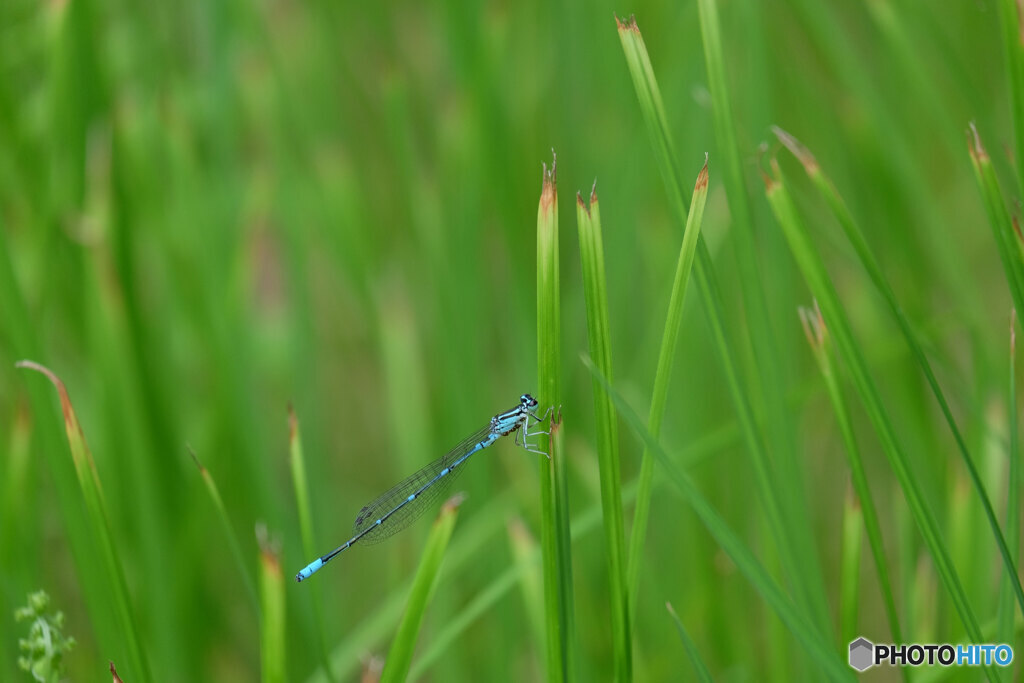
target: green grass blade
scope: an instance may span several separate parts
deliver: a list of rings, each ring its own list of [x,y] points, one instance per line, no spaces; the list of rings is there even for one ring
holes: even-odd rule
[[[259,614],[259,602],[249,565],[246,561],[241,545],[232,525],[215,480],[207,469],[199,460],[195,453],[190,449],[190,453],[199,470],[205,487],[213,504],[236,566],[237,575],[241,580],[251,601],[255,615]]]
[[[835,186],[825,174],[811,153],[791,135],[776,127],[774,131],[779,140],[797,157],[814,184],[833,212],[855,250],[862,264],[876,288],[884,297],[915,359],[923,372],[953,435],[977,496],[983,507],[988,522],[1013,585],[1018,602],[1024,612],[1024,592],[995,514],[994,509],[973,459],[927,357],[908,318],[904,313],[865,238]],[[1013,235],[1007,235],[1008,239],[1016,241]]]
[[[727,84],[717,0],[698,0],[698,10],[716,139],[722,156],[724,185],[727,195],[741,291],[758,382],[753,385],[754,404],[760,406],[773,464],[779,473],[774,482],[782,493],[780,500],[794,552],[803,571],[795,591],[814,616],[817,626],[824,634],[832,631],[823,578],[813,536],[804,486],[804,468],[786,407],[787,381],[786,366],[771,323],[764,281],[760,274],[756,252],[766,246],[755,243],[753,217],[743,172],[742,156],[736,137],[732,105]]]
[[[257,528],[257,536],[260,542],[259,583],[260,589],[261,663],[262,679],[263,683],[284,683],[288,680],[286,672],[286,615],[285,582],[281,567],[279,552],[267,538],[265,528],[260,524]]]
[[[710,672],[694,642],[685,628],[670,602],[666,602],[666,608],[678,632],[688,656],[693,666],[698,679],[704,683],[711,683],[712,679]]]
[[[698,238],[695,274],[713,339],[713,344],[722,366],[730,396],[734,404],[752,463],[759,494],[763,503],[774,539],[778,545],[781,562],[803,609],[811,613],[817,613],[810,591],[809,582],[805,577],[806,563],[802,562],[786,523],[779,488],[771,475],[772,469],[747,396],[748,392],[741,382],[735,354],[730,347],[723,320],[721,298],[709,252],[702,238]],[[617,19],[619,36],[659,165],[677,220],[685,226],[688,209],[682,193],[671,145],[671,139],[658,88],[643,39],[634,19],[625,24]]]
[[[567,461],[563,452],[561,431],[555,418],[551,420],[550,436],[539,438],[539,448],[548,452],[551,457],[538,456],[540,463],[541,510],[545,589],[545,623],[547,634],[547,659],[548,679],[553,683],[571,682],[575,677],[574,633],[575,629],[569,514]],[[561,406],[561,330],[557,194],[555,158],[550,169],[544,168],[542,190],[538,207],[537,230],[537,311],[538,391],[541,402],[557,409]]]
[[[316,557],[317,555],[305,461],[298,419],[293,408],[289,405],[289,460],[299,519],[304,555],[306,557]],[[311,582],[310,598],[312,602],[322,667],[328,680],[333,682],[335,679],[331,671],[325,636],[322,602],[322,592],[319,582]]]
[[[443,506],[428,536],[402,618],[387,657],[381,678],[381,683],[395,683],[407,679],[416,643],[425,612],[435,589],[442,562],[455,525],[458,509],[464,497],[457,495],[449,499]]]
[[[909,466],[867,367],[860,348],[854,340],[852,331],[835,289],[825,270],[821,257],[810,242],[809,235],[782,180],[781,174],[776,163],[774,179],[766,179],[766,195],[806,281],[821,308],[822,316],[836,342],[837,346],[904,494],[912,515],[928,547],[939,575],[970,637],[976,642],[982,642],[979,627],[938,525]],[[988,666],[985,673],[991,678],[994,674]]]
[[[611,400],[595,380],[593,388],[598,460],[608,568],[609,602],[611,617],[613,660],[616,680],[623,682],[632,680],[632,649],[626,573],[617,417]],[[590,353],[606,376],[612,377],[611,340],[599,205],[595,184],[588,206],[577,192],[577,219]]]
[[[832,649],[808,618],[797,609],[757,559],[755,554],[729,527],[713,508],[690,477],[673,463],[660,445],[648,432],[640,419],[589,358],[583,357],[583,362],[592,375],[597,377],[612,398],[620,415],[651,451],[672,482],[718,544],[731,559],[761,597],[776,613],[805,649],[807,653],[832,680],[852,681],[853,677],[845,662],[840,661]]]
[[[35,362],[26,360],[16,363],[17,367],[33,370],[46,376],[58,391],[69,445],[78,481],[84,500],[93,541],[99,549],[108,582],[109,597],[117,619],[121,641],[131,666],[132,678],[138,681],[152,681],[137,622],[132,607],[119,550],[114,541],[99,475],[64,384],[51,370]]]
[[[685,296],[695,257],[707,197],[709,180],[706,160],[698,175],[686,220],[686,224],[669,302],[668,313],[660,347],[648,421],[652,435],[659,438],[666,405],[672,369],[685,301]],[[645,450],[642,458],[639,479],[639,488],[630,537],[628,572],[629,601],[631,606],[631,615],[635,613],[635,604],[639,590],[639,570],[642,559],[649,515],[654,468],[653,456]]]
[[[857,514],[863,521],[866,531],[892,637],[894,643],[904,642],[885,553],[879,517],[870,488],[844,394],[840,386],[839,376],[831,337],[817,307],[810,309],[800,308],[799,313],[804,330],[825,384],[839,428],[851,474],[851,481],[856,497]],[[841,635],[847,643],[856,637],[848,638],[853,631],[847,628],[849,624],[841,620],[844,625]],[[909,674],[904,673],[904,678],[908,678]]]
[[[1014,562],[1019,559],[1019,542],[1021,522],[1020,506],[1021,476],[1018,435],[1015,367],[1016,311],[1011,309],[1010,330],[1010,343],[1007,403],[1007,416],[1009,440],[1008,449],[1009,470],[1007,478],[1006,519],[1005,525],[1006,535],[1012,541],[1009,551]],[[998,617],[999,621],[999,641],[1005,643],[1013,643],[1015,607],[1012,590],[1012,583],[1009,576],[1004,575],[1001,581]]]

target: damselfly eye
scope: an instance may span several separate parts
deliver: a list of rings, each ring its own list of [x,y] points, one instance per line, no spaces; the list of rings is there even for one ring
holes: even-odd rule
[[[536,407],[538,405],[538,401],[529,394],[525,394],[521,396],[521,401],[524,406],[530,408]]]

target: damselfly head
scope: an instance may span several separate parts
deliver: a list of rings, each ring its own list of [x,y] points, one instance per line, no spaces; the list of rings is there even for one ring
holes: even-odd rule
[[[521,397],[521,404],[524,408],[531,409],[537,407],[538,401],[533,397],[529,394],[523,394]]]

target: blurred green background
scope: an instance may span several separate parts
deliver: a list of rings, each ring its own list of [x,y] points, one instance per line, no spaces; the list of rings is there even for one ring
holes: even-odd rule
[[[618,39],[613,13],[636,14],[663,92],[683,176],[692,181],[709,151],[711,184],[704,225],[746,382],[756,382],[736,275],[729,207],[718,168],[696,3],[435,3],[4,1],[0,9],[0,680],[20,680],[14,610],[31,590],[46,589],[78,644],[67,659],[69,680],[102,680],[108,659],[126,660],[107,596],[91,593],[102,570],[86,538],[56,396],[42,378],[13,368],[21,357],[45,363],[64,379],[96,462],[145,653],[156,680],[250,681],[260,676],[258,618],[187,444],[215,478],[254,577],[257,521],[280,543],[285,580],[305,564],[287,458],[289,402],[301,422],[318,544],[325,551],[346,540],[358,507],[535,389],[536,211],[543,162],[557,152],[560,195],[565,430],[573,520],[599,509],[591,377],[577,359],[588,344],[572,194],[599,179],[616,383],[646,415],[681,231],[671,214]],[[848,477],[839,434],[795,311],[811,299],[762,195],[758,147],[777,123],[810,146],[863,226],[904,309],[926,338],[927,350],[988,483],[1005,485],[1009,296],[967,153],[963,129],[975,120],[1009,189],[1010,110],[994,0],[841,2],[724,0],[720,5],[727,75],[752,204],[758,257],[828,596],[837,611],[840,525]],[[674,492],[664,486],[655,493],[634,627],[637,680],[679,680],[692,672],[663,603],[670,599],[716,677],[743,682],[781,673],[802,657],[785,631]],[[998,556],[942,419],[888,312],[798,167],[786,157],[787,168],[866,356],[982,623],[995,615]],[[426,519],[384,545],[355,548],[305,584],[287,583],[287,680],[304,681],[317,671],[321,636],[345,681],[355,679],[367,656],[385,654],[429,525]],[[772,568],[774,555],[699,301],[689,295],[662,439],[730,524]],[[508,521],[521,518],[532,539],[539,537],[537,460],[504,442],[478,457],[457,485],[468,492],[420,639],[421,651],[512,563]],[[905,632],[917,640],[963,636],[858,403],[854,415],[883,526]],[[543,641],[531,623],[529,589],[511,585],[422,672],[424,680],[538,679],[544,675]],[[603,538],[593,523],[576,534],[573,561],[581,679],[604,680],[612,664]],[[858,631],[885,641],[889,632],[866,556]],[[622,481],[635,479],[642,446],[622,428]],[[322,635],[311,608],[314,598],[324,606]],[[1002,511],[1003,487],[989,493]]]

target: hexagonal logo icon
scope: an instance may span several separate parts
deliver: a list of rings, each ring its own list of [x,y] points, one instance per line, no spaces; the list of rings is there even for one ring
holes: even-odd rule
[[[873,666],[873,643],[862,637],[851,642],[849,646],[849,665],[858,671],[861,672]]]

